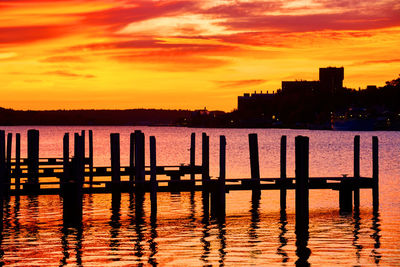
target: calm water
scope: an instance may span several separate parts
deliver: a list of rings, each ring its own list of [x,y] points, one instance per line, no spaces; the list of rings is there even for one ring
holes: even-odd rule
[[[6,265],[23,266],[61,266],[65,265],[102,266],[118,266],[141,265],[183,266],[222,265],[292,266],[298,260],[294,220],[294,192],[289,190],[286,213],[279,211],[279,191],[263,191],[259,203],[251,203],[251,191],[227,193],[226,221],[222,224],[203,216],[201,193],[158,193],[158,220],[150,219],[150,209],[149,194],[142,201],[129,194],[122,194],[120,202],[108,194],[84,195],[83,228],[63,228],[62,213],[62,200],[59,196],[11,197],[4,207],[3,231],[0,236],[0,261]],[[218,164],[219,134],[227,135],[227,177],[250,177],[247,133],[258,133],[259,140],[261,177],[279,177],[279,144],[281,135],[288,135],[288,176],[294,177],[294,137],[299,134],[310,136],[310,176],[339,176],[343,174],[352,174],[353,138],[355,134],[361,135],[361,176],[372,176],[371,135],[378,135],[380,144],[380,213],[373,215],[370,190],[361,190],[361,209],[359,215],[339,215],[338,204],[338,192],[327,190],[310,190],[310,236],[307,247],[312,251],[307,261],[313,265],[326,266],[338,265],[357,266],[375,265],[395,266],[400,264],[400,132],[343,132],[296,130],[232,129],[200,129],[145,127],[91,127],[94,131],[95,165],[109,165],[109,135],[112,131],[121,133],[121,163],[127,165],[129,152],[129,133],[140,128],[147,136],[155,135],[157,139],[157,163],[161,165],[176,165],[189,162],[190,132],[197,132],[197,164],[201,163],[201,132],[206,131],[210,136],[210,148],[211,176],[218,177]],[[34,127],[40,130],[40,157],[62,157],[62,137],[65,132],[74,132],[90,128],[80,127]],[[22,136],[22,155],[26,156],[26,130],[33,127],[2,127],[9,132],[20,132]]]

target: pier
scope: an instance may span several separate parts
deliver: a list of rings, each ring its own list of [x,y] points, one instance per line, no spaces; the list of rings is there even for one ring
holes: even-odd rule
[[[343,175],[339,177],[309,177],[309,137],[297,136],[295,140],[295,177],[286,177],[287,137],[282,135],[280,142],[280,177],[261,177],[259,167],[259,154],[257,134],[248,134],[251,177],[226,178],[226,147],[229,141],[224,136],[220,136],[219,145],[219,177],[211,178],[209,172],[210,161],[209,156],[209,136],[204,132],[201,137],[202,153],[202,165],[196,165],[196,136],[194,132],[188,139],[190,143],[189,163],[175,166],[157,166],[156,136],[149,136],[150,163],[145,161],[145,134],[138,130],[130,134],[129,166],[121,166],[120,153],[120,134],[115,132],[110,135],[110,164],[106,166],[93,166],[93,131],[74,133],[74,140],[73,155],[69,155],[71,134],[65,133],[63,140],[63,152],[60,158],[41,158],[39,152],[39,130],[29,130],[27,134],[27,158],[21,158],[21,135],[0,131],[0,200],[12,195],[26,195],[59,194],[63,199],[65,217],[81,218],[82,214],[82,194],[110,193],[117,197],[119,193],[128,192],[142,195],[146,192],[150,192],[153,217],[157,214],[157,192],[201,191],[203,195],[203,204],[213,217],[224,219],[226,209],[226,194],[233,190],[252,190],[253,201],[259,199],[262,190],[279,190],[282,211],[286,208],[286,190],[295,190],[296,214],[296,232],[303,233],[308,230],[309,190],[318,189],[336,190],[339,195],[339,209],[341,213],[350,213],[359,209],[360,201],[360,189],[372,189],[373,210],[377,212],[379,205],[379,165],[378,138],[374,136],[372,140],[372,162],[373,169],[371,177],[360,177],[360,136],[354,136],[354,176]],[[15,141],[15,150],[13,154],[12,145]]]

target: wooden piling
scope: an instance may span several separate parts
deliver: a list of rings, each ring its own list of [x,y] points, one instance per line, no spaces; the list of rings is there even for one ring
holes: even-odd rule
[[[0,223],[0,231],[4,230],[3,229],[3,203],[4,193],[6,178],[6,172],[5,147],[5,132],[4,130],[0,130]]]
[[[287,176],[286,171],[287,143],[287,139],[286,135],[281,137],[280,150],[280,174],[281,184],[282,186],[280,190],[280,205],[281,211],[285,210],[286,208],[286,198],[287,194],[286,185],[284,182]]]
[[[209,137],[206,133],[202,133],[202,179],[203,181],[208,180],[210,179],[209,170]]]
[[[81,137],[78,133],[74,133],[74,157],[69,165],[70,172],[71,176],[68,179],[63,186],[62,194],[63,200],[63,216],[64,226],[78,226],[82,223],[83,205],[83,186],[85,165],[84,156],[85,158],[84,147],[84,140],[82,135]],[[64,134],[64,153],[67,147],[68,134]],[[67,154],[65,152],[64,156]]]
[[[251,177],[253,179],[260,179],[259,162],[258,145],[257,134],[253,133],[254,134],[249,134],[249,147],[250,157]]]
[[[119,188],[121,180],[120,173],[120,138],[119,133],[111,133],[110,136],[111,159],[111,172],[112,190],[116,192]]]
[[[225,217],[226,209],[226,191],[225,187],[226,173],[226,137],[222,135],[220,137],[220,175],[219,175],[217,191],[218,197],[218,205],[217,210],[218,216],[219,218],[223,218]]]
[[[76,167],[73,179],[82,186],[82,185],[84,181],[84,172],[85,168],[84,159],[84,136],[80,136],[80,135],[76,133],[75,136],[75,153],[74,155],[76,163]]]
[[[7,136],[6,161],[6,180],[7,186],[5,192],[8,194],[11,188],[11,170],[12,152],[12,133],[8,133]]]
[[[157,166],[156,165],[156,140],[154,136],[150,136],[150,173],[151,171],[150,184],[151,188],[150,189],[151,209],[151,218],[155,218],[157,211],[157,186],[158,186],[156,178],[157,175],[156,170]]]
[[[354,177],[355,179],[359,179],[360,177],[360,136],[358,135],[357,134],[354,138]],[[360,193],[359,184],[357,183],[355,183],[354,194],[354,207],[357,211],[359,209],[360,203]]]
[[[340,182],[339,197],[339,203],[340,213],[343,214],[351,213],[352,211],[352,202],[353,204],[352,194],[353,192],[351,183],[348,181],[344,180]]]
[[[21,138],[20,133],[16,133],[16,137],[15,154],[15,168],[14,173],[15,185],[15,189],[18,193],[20,190],[20,186],[21,168]]]
[[[38,130],[30,129],[28,132],[28,181],[29,182],[24,185],[26,190],[30,191],[34,191],[39,190],[40,187],[38,183],[39,177],[38,178],[39,158],[39,132]]]
[[[142,189],[141,185],[144,183],[145,179],[145,142],[144,135],[140,130],[136,130],[138,131],[135,131],[135,184],[136,188],[140,190]]]
[[[132,184],[134,182],[135,172],[134,173],[135,161],[135,133],[131,133],[130,136],[130,148],[129,165],[130,171],[129,176],[129,180]]]
[[[378,137],[373,135],[372,140],[372,145],[373,171],[372,177],[373,179],[373,207],[374,212],[377,212],[379,208],[379,162]]]
[[[64,183],[68,181],[70,178],[70,171],[69,152],[69,133],[65,133],[63,139],[63,173],[62,180],[60,186],[60,188],[62,188]]]
[[[296,203],[295,207],[296,213],[296,234],[308,232],[309,218],[309,188],[308,184],[309,174],[309,138],[302,136],[297,136],[295,139],[295,172],[296,180],[295,193]]]
[[[5,132],[4,130],[0,130],[0,200],[2,204],[2,202],[4,195],[5,185],[7,177],[6,176],[6,158],[5,151],[6,147],[5,140]],[[1,216],[2,214],[2,207],[1,210]]]
[[[93,147],[93,131],[91,130],[89,130],[89,165],[89,185],[91,189],[93,186],[93,160],[94,156]]]
[[[252,201],[259,201],[260,195],[261,197],[260,182],[259,160],[258,147],[258,143],[257,134],[253,133],[248,135],[249,141],[250,164],[251,172],[251,176],[252,182],[251,180],[252,194]]]
[[[195,133],[191,133],[191,138],[190,155],[190,165],[192,169],[192,172],[195,166],[195,142],[196,138]],[[191,173],[190,178],[191,176],[191,180],[194,180],[195,178],[195,174],[193,173]]]

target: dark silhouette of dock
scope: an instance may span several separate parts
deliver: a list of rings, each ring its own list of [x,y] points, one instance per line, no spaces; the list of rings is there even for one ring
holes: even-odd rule
[[[280,200],[282,209],[286,207],[286,190],[296,190],[296,212],[306,212],[300,217],[308,217],[308,191],[314,189],[324,189],[337,190],[339,194],[339,206],[341,211],[347,212],[359,207],[359,190],[367,188],[372,189],[373,195],[373,205],[376,209],[379,203],[378,182],[378,138],[373,136],[373,170],[372,177],[360,177],[360,136],[354,136],[354,175],[350,177],[310,177],[308,172],[309,166],[309,138],[302,136],[295,137],[295,150],[296,168],[295,177],[286,177],[286,136],[281,137],[280,163],[280,177],[260,177],[257,134],[249,134],[249,145],[251,177],[231,178],[226,178],[226,136],[220,136],[220,172],[218,178],[210,178],[209,171],[209,137],[206,133],[202,133],[202,165],[195,165],[195,133],[191,135],[190,163],[186,165],[166,166],[158,166],[156,160],[156,140],[155,136],[150,136],[150,164],[146,165],[145,158],[145,134],[140,131],[136,131],[130,135],[130,151],[129,166],[120,166],[120,138],[118,133],[110,134],[111,162],[110,166],[93,166],[93,134],[90,130],[87,139],[84,132],[74,134],[74,154],[69,156],[69,145],[70,135],[66,133],[63,139],[63,158],[39,158],[39,130],[29,130],[27,140],[27,158],[21,158],[20,134],[15,134],[15,157],[11,151],[13,138],[11,132],[5,136],[5,131],[0,131],[0,179],[2,195],[59,194],[64,197],[64,203],[74,199],[80,198],[82,194],[91,193],[151,192],[155,194],[160,192],[201,191],[211,194],[212,212],[220,214],[225,212],[225,194],[232,190],[251,190],[255,197],[259,196],[261,190],[280,190]]]

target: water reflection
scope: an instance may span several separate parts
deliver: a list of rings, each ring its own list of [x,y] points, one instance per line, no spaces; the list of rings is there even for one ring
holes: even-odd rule
[[[79,227],[69,227],[63,226],[61,230],[62,234],[61,241],[63,258],[60,261],[60,266],[64,266],[67,265],[71,255],[70,252],[70,245],[69,243],[72,239],[75,243],[74,250],[75,252],[76,262],[75,262],[77,266],[82,266],[82,249],[83,235],[83,231],[82,227],[78,226]]]
[[[219,262],[220,266],[224,266],[225,264],[225,257],[227,253],[225,250],[226,248],[226,227],[224,223],[220,222],[218,224],[218,239],[220,243],[219,254]]]
[[[379,216],[380,218],[380,216],[379,212],[375,211],[373,214],[371,231],[372,230],[373,230],[373,234],[370,236],[375,240],[374,247],[371,252],[371,256],[373,257],[375,263],[378,264],[379,264],[382,257],[382,256],[379,249],[380,249],[381,244],[380,240],[381,236],[380,231],[381,233],[380,225],[381,227]]]
[[[354,228],[353,233],[354,237],[352,242],[352,246],[355,248],[356,252],[356,256],[357,264],[360,264],[360,258],[363,247],[360,243],[359,245],[360,232],[361,226],[361,220],[360,216],[359,211],[358,209],[355,209],[353,216],[353,220]]]
[[[120,244],[119,235],[121,225],[120,220],[120,211],[121,197],[121,193],[119,192],[113,192],[112,194],[111,207],[111,216],[109,224],[111,228],[110,229],[110,244],[109,244],[111,252],[115,252],[111,255],[115,256],[119,256],[116,258],[113,259],[115,260],[120,260],[119,254],[117,252],[119,248]]]
[[[279,228],[280,232],[279,237],[279,243],[280,243],[277,249],[277,254],[281,256],[282,256],[282,263],[285,263],[289,261],[289,257],[287,253],[284,249],[288,242],[288,239],[285,235],[287,231],[286,226],[288,222],[287,221],[287,217],[286,210],[284,209],[282,209],[280,213]]]
[[[150,253],[148,263],[152,266],[157,266],[158,264],[157,260],[156,255],[158,251],[158,245],[156,241],[156,239],[158,236],[157,230],[157,226],[156,215],[152,216],[151,215],[150,224],[150,238],[148,242],[149,244]]]
[[[36,195],[29,195],[28,198],[28,205],[27,210],[29,211],[29,215],[27,229],[28,231],[26,232],[29,238],[30,238],[34,241],[38,241],[38,234],[39,226],[38,221],[39,211],[39,207],[38,196]]]
[[[131,194],[131,203],[133,203],[133,195],[134,197],[134,205],[130,205],[131,209],[134,206],[134,213],[135,215],[131,217],[131,221],[130,223],[134,228],[136,236],[134,240],[133,239],[134,245],[134,254],[137,258],[137,262],[142,265],[142,259],[144,255],[144,247],[142,243],[144,240],[144,215],[144,193],[140,192],[136,192],[135,194]]]
[[[203,251],[203,252],[200,258],[202,262],[203,261],[204,265],[208,265],[209,263],[208,256],[209,258],[211,242],[207,239],[210,237],[210,231],[209,226],[210,228],[209,213],[209,194],[207,191],[203,191],[202,194],[202,200],[203,208],[202,206],[203,211],[202,224],[203,227],[202,232],[202,236],[200,239],[202,245]]]
[[[251,221],[250,226],[248,231],[249,235],[249,242],[251,247],[250,254],[251,252],[250,257],[254,257],[261,254],[261,252],[257,247],[257,243],[260,243],[259,237],[257,231],[259,229],[260,215],[259,209],[260,203],[260,194],[257,193],[259,192],[254,192],[253,190],[250,213],[251,211]]]

